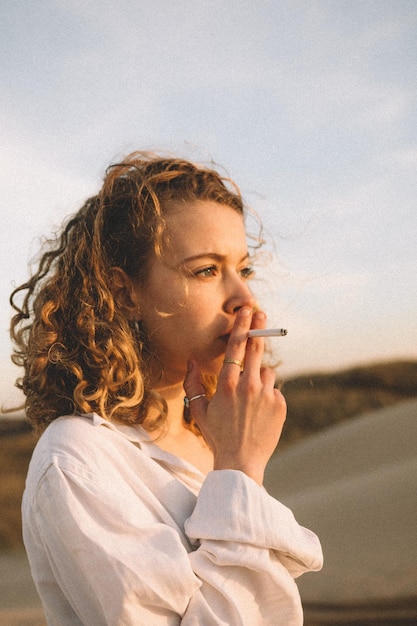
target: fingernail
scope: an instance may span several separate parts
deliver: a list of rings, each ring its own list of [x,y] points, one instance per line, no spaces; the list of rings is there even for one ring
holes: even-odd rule
[[[251,309],[248,307],[242,307],[244,308],[240,309],[239,313],[241,317],[249,317],[251,314]]]
[[[259,321],[266,319],[266,314],[262,311],[256,311],[254,314],[254,318],[255,318]]]

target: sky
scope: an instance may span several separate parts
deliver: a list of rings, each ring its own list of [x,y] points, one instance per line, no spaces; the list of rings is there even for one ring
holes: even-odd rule
[[[246,201],[262,217],[267,243],[254,288],[269,317],[269,325],[288,328],[288,336],[272,340],[284,376],[339,369],[390,359],[417,359],[417,2],[411,0],[135,0],[17,0],[2,3],[0,10],[0,197],[2,221],[0,267],[0,404],[20,399],[13,383],[20,370],[10,364],[11,344],[7,333],[11,314],[8,299],[11,289],[28,278],[30,260],[39,252],[40,239],[49,235],[91,195],[98,191],[106,167],[135,149],[161,149],[198,161],[219,163],[238,184]]]

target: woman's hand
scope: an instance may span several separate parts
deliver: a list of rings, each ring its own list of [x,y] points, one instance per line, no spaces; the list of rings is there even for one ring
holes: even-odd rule
[[[264,328],[266,319],[263,312],[252,313],[248,307],[243,307],[238,314],[227,345],[225,362],[220,373],[216,392],[209,402],[204,397],[194,400],[190,405],[191,414],[201,430],[214,455],[214,470],[233,469],[242,471],[262,485],[265,467],[279,440],[286,415],[286,402],[280,391],[274,388],[275,374],[271,368],[265,368],[261,366],[264,349],[264,338],[247,338],[247,333],[250,328]],[[204,393],[199,365],[194,361],[190,361],[184,387],[188,398]],[[229,360],[234,360],[245,363],[242,372],[239,365]]]

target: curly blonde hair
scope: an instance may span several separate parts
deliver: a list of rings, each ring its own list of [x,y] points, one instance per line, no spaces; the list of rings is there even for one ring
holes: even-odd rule
[[[105,418],[127,423],[145,423],[149,431],[161,425],[166,418],[167,407],[163,398],[149,387],[151,347],[140,323],[127,318],[121,304],[117,302],[111,289],[112,267],[121,268],[127,275],[140,281],[146,280],[148,262],[153,254],[162,257],[165,227],[164,210],[176,201],[210,200],[230,207],[243,215],[244,205],[239,189],[231,180],[213,169],[195,165],[189,161],[143,152],[133,152],[120,163],[108,167],[101,191],[89,199],[47,246],[41,257],[36,271],[28,281],[13,291],[9,301],[16,312],[11,321],[11,336],[15,346],[12,361],[24,368],[24,376],[16,382],[26,395],[25,408],[28,419],[40,430],[62,414],[97,412]],[[156,407],[158,417],[149,423],[149,407]]]

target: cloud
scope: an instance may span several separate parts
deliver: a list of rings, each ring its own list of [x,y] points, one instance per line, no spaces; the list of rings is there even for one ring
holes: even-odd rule
[[[207,88],[223,89],[228,86],[250,82],[254,80],[253,66],[263,54],[262,39],[259,35],[264,30],[266,23],[261,11],[251,2],[243,0],[225,3],[217,0],[199,2],[198,6],[188,0],[180,0],[172,4],[157,0],[144,2],[128,1],[119,6],[111,2],[60,1],[61,10],[75,15],[85,23],[87,32],[95,33],[93,40],[96,44],[69,63],[65,69],[68,74],[74,61],[74,76],[82,65],[96,68],[96,76],[106,81],[111,93],[112,78],[121,78],[118,72],[122,72],[126,87],[151,86],[159,93]]]
[[[415,171],[417,170],[417,144],[405,145],[396,149],[387,151],[380,156],[380,164],[385,167],[389,166],[391,168],[395,166],[401,169],[406,170],[411,169]]]
[[[11,119],[3,134],[0,150],[0,182],[2,189],[2,210],[7,222],[6,226],[19,238],[24,233],[30,236],[42,233],[46,226],[59,225],[66,214],[77,209],[77,201],[82,201],[94,191],[94,181],[91,176],[72,172],[66,167],[60,164],[60,160],[52,155],[44,153],[42,148],[16,132]],[[8,253],[13,253],[13,236],[4,243],[9,246]],[[16,253],[22,255],[20,248]]]

